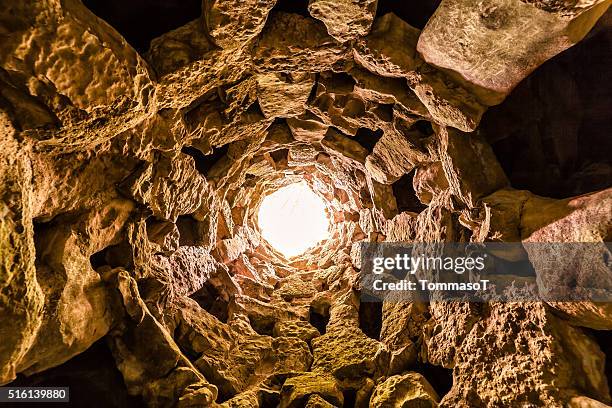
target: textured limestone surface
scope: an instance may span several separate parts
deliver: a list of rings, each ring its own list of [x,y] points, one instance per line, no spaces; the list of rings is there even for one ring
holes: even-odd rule
[[[340,0],[215,0],[193,1],[4,0],[0,12],[0,385],[71,385],[71,398],[77,406],[132,407],[320,408],[341,407],[604,407],[612,403],[609,386],[612,349],[612,306],[603,302],[462,303],[410,301],[362,302],[360,242],[519,242],[518,250],[499,255],[506,260],[531,264],[542,295],[554,290],[559,278],[585,285],[612,285],[609,249],[592,252],[591,263],[569,263],[545,257],[532,243],[600,243],[612,241],[612,174],[610,130],[612,19],[608,0],[444,0],[440,1]],[[287,184],[304,181],[326,202],[331,237],[296,257],[287,259],[262,238],[256,216],[263,197]]]
[[[447,69],[468,81],[474,87],[475,93],[484,101],[500,101],[522,80],[543,62],[581,40],[611,4],[609,0],[581,1],[541,1],[487,0],[483,1],[443,0],[418,39],[418,50],[427,62],[441,68]]]

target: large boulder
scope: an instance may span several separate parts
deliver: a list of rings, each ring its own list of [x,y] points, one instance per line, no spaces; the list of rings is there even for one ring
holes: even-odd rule
[[[439,398],[436,392],[426,379],[420,373],[410,372],[405,374],[392,376],[376,387],[371,397],[369,406],[375,408],[401,408],[405,407],[434,408],[438,407]]]
[[[451,72],[453,76],[463,78],[480,101],[488,105],[498,104],[521,81],[545,61],[580,41],[609,7],[609,1],[601,0],[586,2],[495,0],[443,0],[419,37],[417,49],[427,63]]]

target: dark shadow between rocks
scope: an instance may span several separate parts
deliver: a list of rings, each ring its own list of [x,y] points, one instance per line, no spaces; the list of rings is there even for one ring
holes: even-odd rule
[[[431,122],[423,120],[418,120],[412,127],[412,128],[417,130],[421,133],[426,136],[430,136],[434,134],[434,131]]]
[[[600,348],[605,355],[605,367],[604,372],[606,376],[608,383],[608,387],[612,390],[612,331],[606,330],[594,330],[584,329],[598,344]]]
[[[412,370],[423,375],[432,386],[440,398],[441,399],[449,392],[453,385],[453,369],[447,369],[443,367],[425,363],[426,364],[421,363]]]
[[[419,213],[428,207],[419,201],[414,190],[413,184],[414,170],[412,172],[405,174],[398,180],[392,184],[392,189],[396,200],[399,213],[407,211]]]
[[[343,408],[354,408],[356,405],[357,394],[357,390],[353,389],[347,389],[343,391],[343,395],[344,399]]]
[[[193,20],[197,19],[201,14],[201,0],[133,0],[129,1],[113,0],[83,0],[83,4],[99,17],[115,28],[138,52],[143,53],[148,50],[151,40],[161,35],[184,25]]]
[[[383,302],[373,301],[361,301],[359,308],[359,327],[365,335],[373,339],[378,340],[380,339],[380,334],[382,327],[382,322],[383,314],[382,310],[383,306]]]
[[[612,54],[610,50],[612,46],[612,17],[609,11],[599,22],[586,39],[546,62],[520,84],[501,105],[490,108],[483,117],[480,130],[487,138],[514,188],[528,190],[538,195],[555,198],[566,198],[604,189],[612,186],[612,140],[609,136],[612,125],[612,88],[606,85],[612,82]]]
[[[289,150],[287,149],[280,149],[270,152],[270,155],[273,160],[276,164],[287,164],[288,158],[288,154]]]
[[[18,387],[69,387],[69,403],[43,403],[39,404],[25,403],[14,404],[18,407],[30,407],[34,406],[49,407],[133,408],[146,407],[140,397],[133,397],[128,394],[122,375],[115,365],[113,357],[104,338],[95,343],[87,350],[61,365],[28,377],[19,374],[17,379],[8,385]]]
[[[249,321],[252,328],[260,335],[273,337],[273,330],[275,323],[275,319],[256,319],[249,315]]]
[[[411,1],[397,0],[378,0],[377,17],[382,16],[390,12],[392,12],[400,18],[412,26],[420,29],[424,28],[429,19],[433,14],[442,0],[415,0]]]
[[[198,303],[202,308],[222,322],[227,323],[229,316],[229,301],[225,300],[219,290],[211,283],[208,280],[201,289],[189,296]]]
[[[177,218],[176,223],[179,233],[179,246],[194,246],[200,244],[201,240],[198,230],[198,226],[199,222],[191,215],[182,215]]]
[[[229,143],[220,147],[214,148],[212,153],[207,155],[203,153],[198,149],[194,147],[188,146],[183,147],[181,151],[186,154],[194,158],[196,168],[201,175],[207,176],[210,170],[220,159],[226,155],[229,149]]]
[[[128,269],[133,268],[133,255],[132,248],[128,241],[124,240],[118,244],[109,246],[90,256],[90,262],[93,269],[96,270],[104,266],[108,266],[112,268],[122,267]]]
[[[305,17],[309,17],[310,15],[308,9],[309,0],[278,0],[272,11],[275,11],[289,13],[298,14]]]
[[[384,132],[380,129],[378,129],[375,131],[365,128],[359,128],[356,134],[353,138],[356,141],[370,153],[372,153],[375,145],[380,139],[383,135]]]
[[[262,407],[278,407],[280,403],[281,399],[280,398],[280,393],[276,392],[262,391],[260,396],[261,400]]]
[[[322,311],[324,313],[318,312],[315,308],[311,306],[309,312],[309,320],[310,324],[316,328],[319,332],[322,335],[326,333],[326,328],[330,318],[329,313],[329,307]]]

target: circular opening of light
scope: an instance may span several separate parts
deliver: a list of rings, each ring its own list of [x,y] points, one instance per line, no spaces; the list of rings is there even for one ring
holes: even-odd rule
[[[304,182],[288,185],[264,197],[258,213],[258,222],[263,238],[267,241],[277,250],[287,257],[292,257],[301,254],[321,241],[329,237],[329,220],[326,214],[324,201]]]

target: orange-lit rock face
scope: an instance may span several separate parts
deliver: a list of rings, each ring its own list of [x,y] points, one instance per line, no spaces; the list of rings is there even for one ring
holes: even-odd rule
[[[6,0],[0,14],[0,385],[70,384],[73,404],[106,406],[337,407],[437,406],[446,407],[583,407],[611,403],[605,359],[611,352],[612,309],[604,302],[483,304],[426,302],[380,303],[360,302],[361,242],[461,241],[556,242],[610,242],[612,164],[610,160],[610,24],[609,1],[333,0],[279,0],[31,1]],[[591,280],[593,271],[559,265],[575,281]],[[548,290],[550,268],[533,260],[533,271]],[[517,263],[534,259],[532,250],[519,250],[506,255]],[[268,200],[288,193],[289,215]]]

